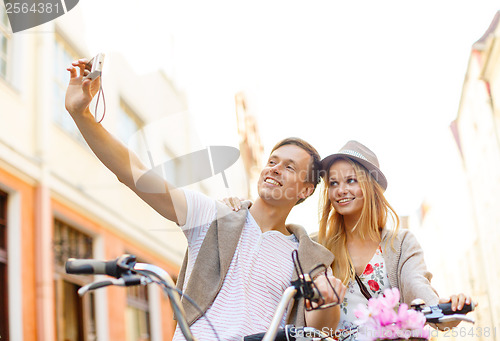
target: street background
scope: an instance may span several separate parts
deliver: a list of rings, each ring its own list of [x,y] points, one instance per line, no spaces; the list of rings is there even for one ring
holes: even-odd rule
[[[189,186],[217,199],[232,195],[254,199],[258,172],[276,142],[288,136],[299,136],[314,145],[323,157],[339,150],[350,139],[358,140],[376,153],[389,184],[385,195],[402,219],[403,227],[411,229],[422,243],[429,269],[434,273],[433,283],[442,296],[463,291],[472,294],[479,302],[475,326],[464,325],[466,335],[441,334],[439,338],[498,340],[500,329],[500,293],[495,289],[500,277],[499,251],[500,199],[500,37],[498,1],[355,1],[193,1],[81,0],[75,8],[52,22],[13,35],[6,14],[0,9],[0,246],[0,296],[9,298],[0,302],[0,334],[14,340],[158,340],[171,338],[174,326],[167,300],[155,289],[134,291],[112,288],[78,299],[76,290],[93,279],[65,275],[63,265],[68,257],[114,258],[124,253],[136,253],[140,259],[164,267],[175,278],[186,247],[184,237],[175,224],[166,221],[122,186],[92,155],[64,108],[64,94],[69,78],[66,68],[74,59],[105,53],[103,83],[107,112],[102,124],[138,154],[148,164],[159,164],[217,144],[241,149],[241,159],[225,171],[229,189],[220,174]],[[288,222],[300,223],[313,233],[317,228],[318,192],[293,210]]]

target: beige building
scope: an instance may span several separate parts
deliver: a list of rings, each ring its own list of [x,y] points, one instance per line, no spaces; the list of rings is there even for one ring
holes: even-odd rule
[[[464,292],[469,293],[480,303],[473,316],[476,320],[476,325],[462,324],[454,331],[439,334],[441,339],[480,340],[498,340],[500,336],[500,293],[497,286],[500,281],[500,209],[500,24],[500,12],[498,12],[487,31],[472,47],[464,82],[456,120],[452,122],[450,134],[456,144],[456,169],[448,174],[443,170],[439,171],[446,176],[456,176],[455,193],[441,192],[428,198],[422,206],[419,218],[421,227],[417,233],[424,247],[429,266],[435,275],[434,284],[445,296],[452,293]],[[444,206],[451,201],[457,203],[451,209]],[[453,200],[448,200],[450,195],[454,195]]]
[[[80,297],[75,293],[79,287],[95,279],[89,276],[71,276],[66,274],[63,267],[68,257],[111,259],[125,253],[135,254],[140,261],[158,265],[175,277],[184,253],[185,239],[176,225],[165,220],[120,183],[97,159],[86,145],[64,107],[64,97],[69,77],[66,67],[75,59],[90,53],[79,37],[84,28],[77,8],[57,20],[24,32],[11,33],[4,7],[0,7],[0,339],[5,340],[169,340],[175,327],[167,298],[154,286],[136,289],[108,288]],[[97,119],[101,119],[105,107],[105,114],[102,124],[138,154],[147,165],[157,165],[199,149],[192,131],[185,98],[161,71],[138,76],[119,54],[108,53],[105,60],[103,78],[104,94],[97,103]],[[210,195],[209,187],[195,183],[196,188]],[[96,109],[95,101],[90,108]]]
[[[500,12],[498,12],[490,26],[483,36],[473,45],[464,83],[462,95],[456,121],[456,136],[468,182],[473,221],[475,229],[475,238],[468,251],[471,259],[470,272],[474,287],[481,300],[481,314],[479,318],[484,321],[483,325],[500,330],[500,293],[497,286],[500,281],[500,251],[498,247],[500,240],[500,100]]]
[[[256,198],[256,184],[262,168],[262,161],[264,153],[263,145],[261,141],[257,123],[255,116],[252,114],[247,97],[244,92],[240,92],[235,95],[235,107],[236,113],[238,134],[240,139],[239,143],[239,147],[246,177],[246,186],[248,189],[247,193],[241,193],[242,198]]]

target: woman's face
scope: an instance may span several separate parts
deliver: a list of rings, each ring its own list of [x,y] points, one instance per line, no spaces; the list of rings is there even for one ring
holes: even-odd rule
[[[334,208],[337,212],[345,217],[359,219],[364,203],[364,198],[363,193],[358,181],[354,167],[347,161],[340,159],[333,163],[329,170],[328,187],[328,196]]]

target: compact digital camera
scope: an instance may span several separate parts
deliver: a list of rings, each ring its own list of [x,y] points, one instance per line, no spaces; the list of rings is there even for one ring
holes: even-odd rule
[[[105,54],[103,53],[99,53],[87,63],[85,68],[90,72],[83,78],[93,80],[100,76],[102,72],[102,69],[104,61]]]

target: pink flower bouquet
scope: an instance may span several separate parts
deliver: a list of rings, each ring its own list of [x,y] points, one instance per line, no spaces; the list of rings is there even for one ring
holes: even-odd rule
[[[403,303],[399,305],[400,294],[397,288],[386,289],[383,296],[370,299],[367,306],[359,304],[357,310],[355,310],[355,315],[358,319],[357,324],[359,324],[357,341],[367,341],[397,339],[429,339],[429,331],[425,326],[426,319],[422,313],[414,310],[408,309],[408,305]]]

